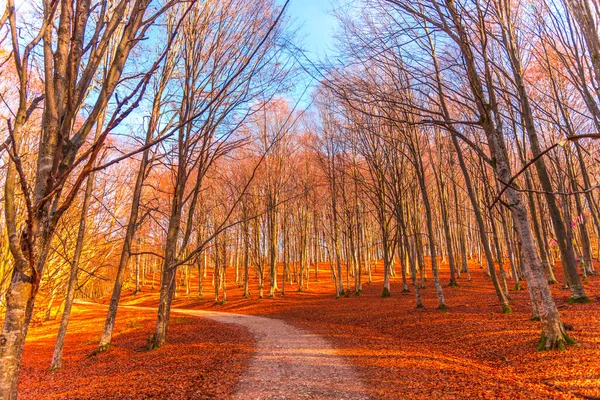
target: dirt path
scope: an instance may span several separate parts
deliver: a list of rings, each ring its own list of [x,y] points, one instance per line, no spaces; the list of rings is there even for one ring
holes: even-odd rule
[[[171,311],[213,319],[219,322],[244,326],[254,335],[256,342],[256,351],[250,363],[249,369],[238,384],[238,389],[234,398],[239,400],[266,399],[367,399],[366,393],[357,374],[342,356],[338,355],[332,345],[320,336],[312,334],[292,326],[280,320],[255,316],[192,310],[175,309]]]
[[[199,310],[174,309],[170,312],[211,319],[223,323],[240,325],[248,329],[256,341],[256,349],[247,372],[240,380],[234,399],[240,400],[319,399],[337,400],[348,399],[356,400],[369,399],[357,373],[347,361],[337,353],[334,347],[322,337],[294,327],[280,320],[256,316]],[[131,306],[122,306],[125,308],[147,310],[151,308]]]

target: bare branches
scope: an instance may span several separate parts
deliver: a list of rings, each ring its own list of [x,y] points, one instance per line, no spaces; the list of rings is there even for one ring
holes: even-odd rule
[[[568,137],[563,141],[560,141],[545,149],[537,156],[528,161],[521,169],[506,182],[499,180],[503,185],[493,202],[488,206],[491,210],[499,200],[507,189],[512,186],[515,180],[539,159],[543,157],[556,148],[560,146],[564,146],[565,142],[568,141],[576,142],[580,140],[588,138],[595,139],[600,139],[600,134],[582,134],[574,136]],[[586,193],[587,191],[565,193],[567,192],[554,192],[532,191],[538,193],[546,193],[554,195],[563,194],[577,194]],[[591,191],[597,187],[593,187],[588,189]]]

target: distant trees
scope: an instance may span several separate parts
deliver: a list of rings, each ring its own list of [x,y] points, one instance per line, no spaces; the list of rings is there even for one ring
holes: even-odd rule
[[[575,265],[573,232],[565,221],[570,219],[568,195],[564,189],[563,210],[558,207],[559,198],[547,167],[548,153],[558,146],[550,141],[548,151],[542,147],[538,132],[549,129],[554,133],[558,127],[544,123],[547,99],[542,100],[529,84],[530,75],[540,71],[534,67],[524,70],[523,56],[544,47],[539,34],[524,28],[534,21],[545,26],[544,15],[535,15],[537,5],[514,4],[508,1],[476,1],[454,2],[421,1],[414,3],[386,0],[365,2],[371,9],[358,20],[352,11],[344,19],[346,38],[344,52],[350,65],[324,84],[333,88],[331,92],[352,110],[401,132],[417,132],[407,137],[408,143],[420,143],[410,137],[426,138],[426,146],[437,145],[439,155],[434,156],[430,148],[424,151],[414,146],[404,154],[414,165],[426,214],[426,225],[435,281],[436,275],[436,235],[424,160],[429,153],[442,218],[441,225],[452,276],[455,271],[452,237],[448,224],[447,194],[440,168],[435,159],[443,156],[436,127],[441,127],[451,138],[474,210],[481,242],[487,261],[487,265],[504,311],[510,312],[508,301],[500,235],[504,235],[513,275],[524,273],[532,297],[534,316],[542,321],[542,348],[563,347],[572,340],[566,335],[548,288],[548,281],[554,282],[553,272],[540,261],[540,253],[546,260],[548,252],[541,236],[531,192],[528,212],[520,184],[515,182],[525,170],[527,192],[534,190],[529,165],[535,168],[539,184],[538,192],[544,198],[573,302],[588,302]],[[466,164],[459,140],[467,144],[492,170],[497,184],[485,182],[478,191],[472,184],[473,173]],[[499,232],[495,212],[491,208],[488,219],[489,233],[480,211],[482,198],[476,192],[483,193],[488,207],[508,206],[512,216],[512,225],[517,233],[519,249],[515,259],[513,240],[508,229]],[[506,134],[522,137],[521,146],[527,144],[533,161],[525,161],[522,150],[510,146]],[[490,245],[490,232],[494,241],[500,277],[496,273]],[[541,4],[544,8],[565,11],[559,4]],[[520,38],[526,36],[540,38],[526,46]],[[551,22],[568,13],[545,14]],[[397,149],[387,146],[374,152],[380,155]],[[578,135],[572,131],[561,133],[577,142]],[[515,166],[515,149],[521,158],[521,165]],[[393,135],[373,132],[374,136],[389,137]],[[507,222],[501,211],[502,227]],[[531,218],[535,219],[533,224],[537,233],[533,234]],[[584,232],[581,241],[587,247]],[[582,194],[572,191],[576,199]],[[361,127],[353,135],[360,135]]]
[[[9,0],[0,20],[1,127],[0,176],[4,183],[0,249],[0,306],[4,311],[0,351],[0,391],[5,398],[15,398],[20,358],[36,300],[45,319],[63,313],[51,368],[59,368],[72,302],[80,294],[112,297],[97,352],[109,349],[121,294],[131,280],[136,290],[160,289],[156,328],[149,347],[158,348],[166,342],[171,302],[180,291],[189,297],[192,272],[198,275],[198,296],[213,289],[216,302],[227,300],[227,270],[232,271],[245,297],[270,295],[310,289],[311,279],[331,278],[336,297],[358,295],[382,262],[384,297],[394,295],[393,278],[401,279],[403,291],[414,290],[417,308],[425,306],[421,294],[431,273],[439,308],[445,308],[447,291],[459,290],[464,275],[471,277],[470,265],[479,264],[490,277],[502,312],[511,313],[511,290],[528,289],[532,304],[532,317],[541,321],[540,349],[562,348],[571,342],[548,287],[559,282],[569,288],[571,303],[588,302],[584,281],[595,274],[593,260],[600,260],[600,145],[598,9],[589,2],[542,0],[526,3],[498,0],[436,1],[362,0],[337,10],[342,21],[336,63],[324,67],[309,110],[299,110],[286,97],[299,83],[285,10],[271,1],[178,2],[64,0],[19,7]],[[450,279],[444,283],[438,273],[448,266]],[[560,261],[563,277],[553,267]]]
[[[165,341],[178,267],[201,252],[206,244],[213,241],[216,266],[222,265],[223,271],[227,264],[225,231],[238,200],[233,201],[213,222],[213,230],[209,236],[200,240],[200,246],[190,247],[199,196],[204,189],[206,176],[218,161],[246,142],[249,138],[237,136],[237,129],[255,109],[246,105],[261,98],[271,96],[274,86],[285,77],[285,71],[277,68],[272,61],[278,57],[277,39],[281,12],[275,12],[272,2],[231,1],[218,3],[197,3],[183,19],[179,59],[182,76],[178,79],[181,90],[173,99],[177,109],[176,141],[173,145],[172,161],[170,167],[173,181],[164,256],[156,331],[151,342],[151,348],[160,347]],[[218,283],[219,275],[216,271],[215,275]]]

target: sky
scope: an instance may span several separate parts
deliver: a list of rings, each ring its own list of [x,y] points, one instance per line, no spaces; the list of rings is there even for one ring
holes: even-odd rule
[[[293,25],[300,27],[299,35],[304,48],[315,56],[322,57],[327,54],[327,50],[333,47],[333,35],[336,25],[336,21],[332,14],[334,4],[332,0],[291,0],[289,5],[288,14],[292,19]],[[283,5],[284,0],[276,0]]]
[[[299,46],[306,51],[305,55],[313,62],[317,62],[324,59],[327,55],[333,55],[334,41],[333,36],[336,29],[337,23],[332,11],[335,5],[340,0],[291,0],[288,9],[287,14],[291,19],[291,25],[298,30],[298,35],[295,39],[295,44]],[[303,83],[299,83],[291,95],[291,103],[298,101],[297,105],[301,108],[306,108],[310,105],[311,99],[311,93],[317,82],[307,77],[310,80]],[[279,4],[283,5],[286,0],[276,0]]]
[[[292,19],[295,25],[301,26],[300,32],[300,36],[304,38],[303,43],[306,49],[315,55],[324,56],[329,48],[333,46],[333,40],[332,36],[335,28],[336,22],[331,11],[334,6],[334,0],[290,0],[288,14]],[[29,0],[15,0],[16,7],[22,11],[22,7],[28,5]],[[0,9],[3,10],[7,0],[0,0]],[[283,5],[286,0],[276,0],[279,4]]]
[[[300,45],[307,53],[305,55],[315,62],[323,58],[328,55],[333,55],[330,50],[334,48],[334,43],[333,36],[336,29],[337,23],[332,11],[337,4],[338,6],[341,0],[291,0],[288,9],[288,16],[291,18],[293,27],[298,27],[298,35],[296,38],[296,44]],[[28,5],[29,0],[15,0],[15,5],[23,11],[23,7]],[[306,93],[302,102],[303,104],[310,99]],[[285,4],[285,0],[274,0],[281,5]],[[0,5],[5,3],[6,0],[0,0]],[[303,91],[299,86],[298,90]]]

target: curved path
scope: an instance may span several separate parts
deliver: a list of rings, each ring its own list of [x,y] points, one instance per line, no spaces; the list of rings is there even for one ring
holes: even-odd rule
[[[256,316],[193,310],[172,309],[172,311],[208,318],[219,322],[244,326],[252,333],[256,341],[255,353],[250,362],[249,369],[241,378],[234,399],[245,400],[268,399],[366,399],[365,391],[361,384],[358,375],[342,356],[338,355],[332,345],[319,335],[312,334],[292,326],[280,320]]]
[[[211,319],[222,323],[239,325],[247,328],[256,340],[255,352],[250,362],[249,369],[241,378],[233,398],[237,400],[316,399],[336,400],[349,399],[356,400],[369,399],[357,373],[343,357],[337,353],[334,347],[322,337],[297,328],[277,319],[248,315],[199,310],[179,309],[173,308],[171,312]],[[153,310],[152,308],[131,306],[121,306],[125,308],[147,310]]]

